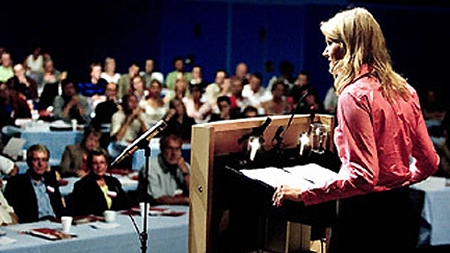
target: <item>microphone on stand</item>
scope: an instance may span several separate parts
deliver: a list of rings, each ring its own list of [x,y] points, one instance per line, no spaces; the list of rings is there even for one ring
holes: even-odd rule
[[[174,114],[175,113],[169,111],[169,112],[164,118],[159,121],[148,130],[144,133],[138,138],[133,141],[130,145],[125,148],[119,156],[117,156],[110,166],[111,167],[119,163],[132,154],[143,145],[148,145],[148,141],[149,141],[158,134],[164,130],[167,126],[167,122]]]

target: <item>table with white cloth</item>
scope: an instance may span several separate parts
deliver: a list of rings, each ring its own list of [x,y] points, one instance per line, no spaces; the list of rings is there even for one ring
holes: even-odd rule
[[[418,246],[435,246],[450,245],[450,180],[445,178],[437,177],[429,177],[428,179],[420,183],[414,185],[410,188],[417,193],[421,194],[420,202],[422,202],[420,228]]]
[[[93,228],[93,223],[89,223],[73,226],[70,231],[71,234],[76,234],[76,238],[53,241],[17,232],[35,228],[41,228],[46,227],[56,229],[61,229],[61,223],[47,221],[9,226],[0,228],[0,230],[5,231],[7,235],[0,237],[0,253],[21,253],[25,252],[30,253],[73,253],[84,252],[109,253],[140,252],[141,245],[138,234],[129,216],[124,214],[118,214],[114,223],[118,223],[118,227],[103,229]],[[171,210],[185,212],[185,214],[178,216],[148,216],[148,233],[147,252],[152,253],[184,253],[188,252],[188,234],[189,206],[158,206],[161,207],[166,207]],[[138,215],[133,216],[140,232],[142,228],[142,217]],[[12,239],[16,241],[2,245],[1,242],[6,239]]]

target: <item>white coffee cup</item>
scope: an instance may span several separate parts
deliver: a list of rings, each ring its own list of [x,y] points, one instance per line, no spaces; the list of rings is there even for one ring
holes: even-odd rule
[[[116,216],[116,212],[111,210],[107,210],[103,213],[105,220],[105,222],[110,223],[115,221]]]
[[[73,218],[69,216],[62,216],[61,218],[62,230],[63,232],[68,233],[70,232],[70,228],[71,228]]]

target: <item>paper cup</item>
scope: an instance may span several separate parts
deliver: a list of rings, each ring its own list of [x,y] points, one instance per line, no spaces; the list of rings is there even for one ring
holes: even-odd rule
[[[73,218],[69,216],[62,216],[61,218],[62,230],[63,232],[68,233],[70,232],[70,228],[71,228]]]
[[[105,222],[110,223],[115,221],[116,217],[116,212],[111,210],[107,210],[102,214],[104,214]]]

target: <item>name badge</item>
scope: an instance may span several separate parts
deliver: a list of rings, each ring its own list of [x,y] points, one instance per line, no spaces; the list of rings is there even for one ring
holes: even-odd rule
[[[107,196],[111,197],[109,198],[113,198],[117,197],[117,192],[111,191],[107,191]]]
[[[54,193],[55,192],[55,188],[54,188],[51,186],[47,186],[47,191],[50,193]]]

